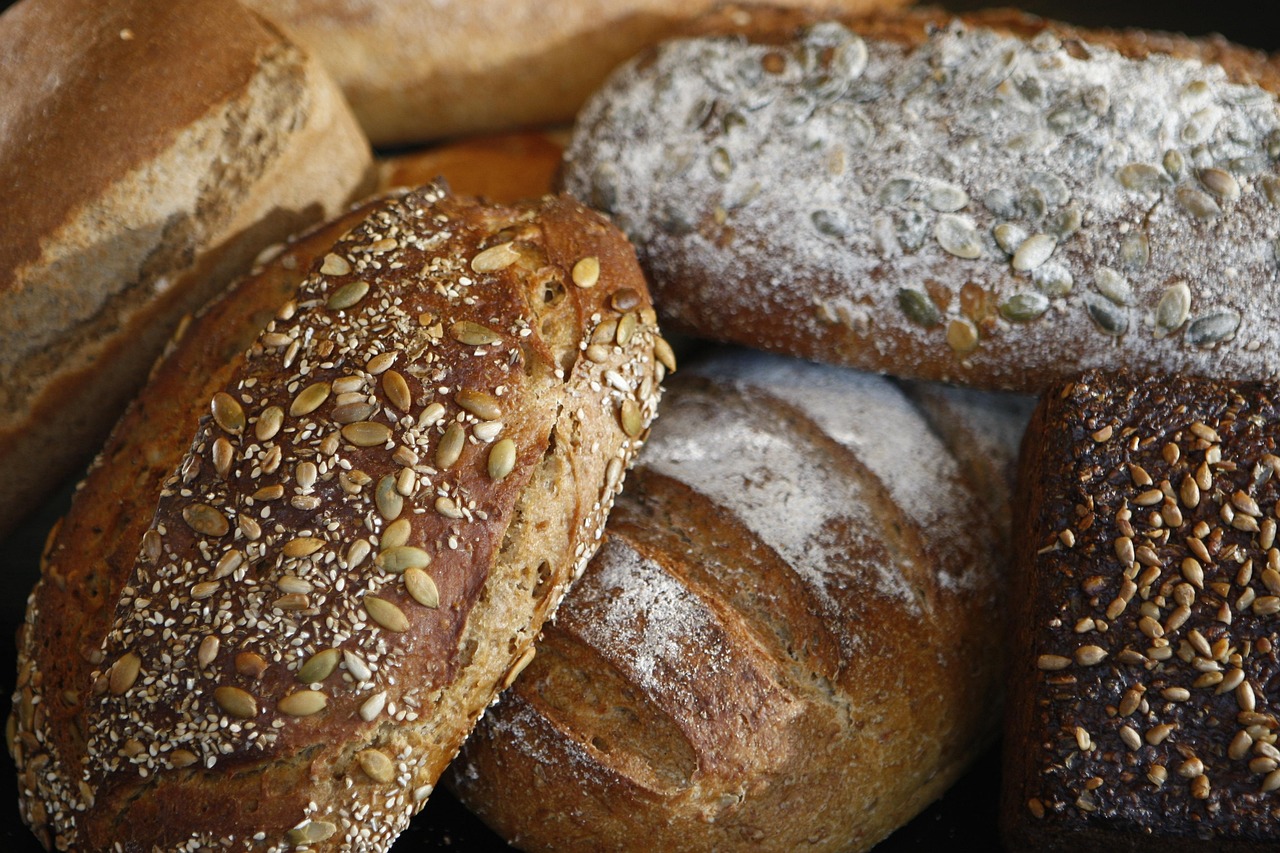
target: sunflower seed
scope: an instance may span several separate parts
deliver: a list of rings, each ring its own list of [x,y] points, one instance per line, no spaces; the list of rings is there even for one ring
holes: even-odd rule
[[[958,354],[962,355],[972,351],[976,348],[979,342],[979,333],[973,323],[966,318],[954,318],[948,323],[947,334],[947,342],[951,349]]]
[[[316,537],[296,537],[283,546],[282,552],[285,557],[296,558],[309,556],[320,550],[325,544],[324,540]]]
[[[1046,231],[1060,241],[1065,240],[1080,229],[1083,221],[1083,213],[1079,205],[1073,202],[1046,220]]]
[[[329,253],[324,257],[320,272],[326,275],[345,275],[350,273],[352,268],[349,262],[343,257],[334,253]]]
[[[385,690],[375,694],[361,704],[359,711],[361,718],[368,723],[377,718],[384,708],[386,703],[387,695]]]
[[[1027,175],[1027,184],[1038,190],[1049,206],[1055,208],[1065,204],[1070,198],[1070,192],[1064,181],[1058,176],[1048,172],[1034,171]]]
[[[214,537],[223,537],[229,532],[230,527],[228,519],[217,509],[207,504],[196,503],[184,507],[182,511],[183,519],[192,530],[203,535]]]
[[[1272,175],[1264,175],[1259,178],[1259,185],[1263,195],[1272,206],[1280,207],[1280,179]]]

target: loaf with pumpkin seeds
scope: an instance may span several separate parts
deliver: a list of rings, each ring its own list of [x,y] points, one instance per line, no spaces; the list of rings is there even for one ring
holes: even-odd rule
[[[48,548],[20,641],[20,673],[9,742],[19,768],[23,816],[47,846],[62,849],[385,849],[421,805],[477,717],[532,655],[532,639],[592,552],[632,454],[647,434],[669,351],[661,341],[632,248],[606,220],[564,197],[506,207],[481,205],[431,186],[380,200],[294,245],[195,320],[116,430]]]
[[[1013,592],[1014,635],[1006,722],[1002,822],[1010,849],[1075,851],[1158,850],[1274,850],[1280,841],[1280,767],[1277,653],[1280,649],[1280,552],[1276,546],[1280,459],[1275,453],[1280,401],[1276,385],[1091,373],[1046,395],[1028,430],[1020,482],[1019,550]]]
[[[1277,285],[1280,189],[1280,66],[1264,55],[1225,43],[1138,32],[1085,31],[1008,12],[953,19],[939,12],[840,22],[792,12],[735,9],[702,25],[699,36],[669,42],[621,68],[583,110],[566,157],[566,189],[611,214],[635,242],[664,316],[681,331],[829,362],[979,386],[1035,390],[1090,366],[1256,378],[1280,376],[1280,307],[1268,294]]]

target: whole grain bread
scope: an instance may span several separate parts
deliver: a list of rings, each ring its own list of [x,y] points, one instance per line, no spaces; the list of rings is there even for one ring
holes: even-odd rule
[[[184,313],[192,311],[249,268],[260,249],[336,212],[373,185],[369,146],[337,89],[317,64],[264,20],[234,3],[206,0],[177,4],[116,0],[89,4],[66,0],[26,0],[0,14],[0,340],[0,463],[7,483],[0,495],[0,533],[85,464],[102,442]]]
[[[543,635],[536,658],[474,731],[448,778],[465,802],[510,842],[524,850],[866,850],[941,794],[994,736],[1001,697],[1009,482],[1003,477],[1025,421],[1026,403],[916,388],[942,417],[935,421],[897,386],[880,377],[757,353],[722,353],[670,380],[654,431],[610,519],[604,544]],[[987,469],[982,495],[951,446],[989,447],[970,460]]]
[[[1269,294],[1280,282],[1277,246],[1280,197],[1280,66],[1263,54],[1225,43],[1140,32],[1086,31],[1005,11],[956,19],[935,11],[840,23],[797,11],[733,9],[698,27],[698,38],[673,40],[621,68],[581,112],[565,168],[566,189],[611,214],[635,242],[661,308],[673,329],[818,360],[978,386],[1036,390],[1090,366],[1255,378],[1280,375],[1280,309]]]
[[[281,24],[320,58],[342,87],[369,136],[379,145],[417,143],[468,134],[568,123],[585,100],[615,66],[716,6],[715,0],[566,0],[552,3],[528,0],[248,0],[247,4]],[[809,5],[850,15],[903,7],[907,0],[774,0],[782,5]]]
[[[665,354],[632,249],[604,219],[566,198],[549,197],[512,207],[486,206],[431,188],[378,200],[289,247],[192,322],[122,421],[51,539],[19,642],[19,676],[8,740],[20,772],[21,814],[48,847],[83,849],[385,850],[422,803],[478,715],[531,657],[533,637],[597,545],[605,515],[656,404]]]
[[[382,188],[414,187],[442,178],[455,193],[483,198],[490,201],[506,203],[539,196],[552,191],[569,131],[561,130],[531,131],[475,136],[420,149],[393,153],[379,161],[379,183]]]
[[[1276,385],[1092,372],[1046,393],[1029,428],[1020,478],[1018,566],[1012,612],[1013,628],[1001,819],[1009,849],[1047,851],[1272,851],[1280,841],[1278,715],[1280,552],[1275,546],[1280,460],[1275,454],[1280,398]]]

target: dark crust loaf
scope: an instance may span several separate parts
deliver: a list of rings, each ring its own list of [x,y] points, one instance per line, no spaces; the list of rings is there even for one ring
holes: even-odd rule
[[[1009,707],[1006,722],[1002,829],[1012,850],[1272,850],[1280,841],[1280,751],[1276,746],[1277,613],[1280,609],[1280,553],[1275,544],[1280,458],[1275,455],[1280,406],[1275,385],[1092,373],[1047,393],[1028,430],[1017,505],[1020,510]]]
[[[647,433],[664,367],[652,355],[660,340],[634,253],[616,229],[568,198],[549,197],[511,207],[485,206],[429,188],[380,200],[291,247],[193,323],[113,436],[49,547],[20,640],[20,672],[9,741],[20,771],[23,815],[47,846],[91,850],[138,844],[161,849],[385,849],[417,809],[485,706],[531,657],[533,637],[592,552],[631,455]]]
[[[898,375],[1033,392],[1093,366],[1255,378],[1280,376],[1280,318],[1267,294],[1278,282],[1280,115],[1280,65],[1264,55],[1215,38],[1198,40],[1157,33],[1081,30],[1008,11],[956,18],[933,11],[838,23],[793,11],[732,9],[695,28],[698,38],[670,41],[621,68],[581,112],[566,158],[565,188],[610,214],[633,239],[670,327],[705,337]]]
[[[1001,691],[1001,646],[1004,556],[995,520],[932,425],[901,391],[881,377],[757,353],[723,353],[670,381],[655,430],[611,516],[604,545],[543,635],[538,656],[480,723],[448,777],[466,803],[512,843],[525,850],[866,850],[941,794],[991,738]],[[1017,446],[1011,442],[987,460],[998,471]],[[952,428],[960,433],[966,404],[954,400]]]

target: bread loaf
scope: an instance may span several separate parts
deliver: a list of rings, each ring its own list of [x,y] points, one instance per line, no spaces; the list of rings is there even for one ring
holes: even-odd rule
[[[483,719],[448,778],[466,803],[515,846],[528,850],[866,850],[941,794],[991,739],[1001,692],[1005,577],[998,523],[931,422],[900,389],[881,377],[740,351],[717,358],[670,381],[653,434],[612,514],[603,546],[544,633],[533,662]],[[956,413],[992,405],[985,399],[952,400],[925,391],[948,412],[956,436],[974,419]],[[1015,435],[1025,419],[992,407],[987,417]],[[995,447],[985,463],[999,471],[1015,451],[1017,440]],[[992,475],[1004,510],[1010,486]]]
[[[1005,12],[955,20],[935,12],[844,24],[798,13],[733,11],[707,24],[703,38],[672,41],[621,68],[582,111],[565,166],[566,189],[610,213],[633,239],[671,327],[722,340],[900,375],[1032,391],[1091,365],[1255,378],[1280,375],[1280,310],[1269,292],[1277,285],[1280,190],[1280,68],[1262,54],[1226,44],[1135,32],[1088,32]]]
[[[382,188],[414,187],[443,178],[453,192],[501,203],[509,203],[551,192],[562,157],[567,131],[535,131],[477,136],[424,149],[392,154],[379,162],[379,180]]]
[[[289,249],[193,322],[115,432],[49,547],[19,642],[19,677],[9,744],[19,769],[22,814],[46,845],[65,849],[384,850],[417,810],[482,709],[528,660],[537,630],[597,545],[606,511],[657,402],[661,345],[632,249],[600,216],[555,196],[513,207],[484,206],[430,188],[378,202]],[[253,318],[287,292],[263,328]]]
[[[1046,395],[1029,428],[1019,488],[1020,533],[1010,678],[1011,694],[1006,729],[1002,826],[1011,849],[1076,851],[1159,850],[1273,850],[1280,841],[1277,758],[1277,622],[1280,605],[1280,553],[1274,546],[1280,461],[1274,453],[1280,409],[1275,385],[1091,373]]]
[[[262,248],[338,210],[373,185],[369,147],[338,91],[317,64],[263,20],[233,3],[205,0],[176,4],[121,0],[88,4],[66,0],[27,0],[0,15],[0,345],[0,465],[7,483],[0,497],[0,533],[87,462],[140,384],[179,319],[245,271]]]
[[[615,66],[717,5],[713,0],[577,0],[549,3],[532,0],[282,0],[247,0],[247,4],[280,23],[319,57],[341,85],[369,136],[378,144],[405,144],[474,133],[567,123],[588,96]],[[784,5],[815,5],[854,14],[901,7],[907,0],[774,0]]]

